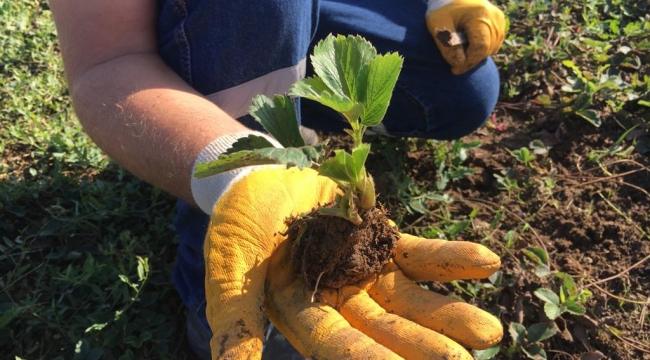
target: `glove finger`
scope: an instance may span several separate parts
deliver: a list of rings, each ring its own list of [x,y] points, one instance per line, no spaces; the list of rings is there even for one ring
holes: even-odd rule
[[[459,75],[465,72],[465,65],[467,62],[466,56],[465,45],[458,45],[446,47],[440,43],[437,39],[436,41],[443,57],[447,63],[452,67],[452,74]]]
[[[494,23],[492,27],[493,29],[493,35],[495,39],[490,54],[493,55],[497,54],[499,50],[503,44],[505,37],[506,22],[504,13],[502,11],[498,10],[493,18]]]
[[[427,17],[427,26],[430,33],[432,34],[436,44],[442,56],[445,60],[452,68],[452,69],[461,67],[466,62],[464,45],[449,46],[441,42],[436,35],[439,30],[444,29],[448,30],[453,33],[457,31],[454,23],[446,19],[441,19],[434,16]]]
[[[479,63],[488,57],[493,49],[492,44],[496,43],[498,38],[498,33],[490,31],[493,29],[484,19],[477,19],[469,22],[465,25],[465,29],[468,40],[468,45],[465,54],[465,62],[452,68],[452,72],[457,75],[464,73],[475,67]]]
[[[321,292],[324,299],[338,309],[343,317],[353,326],[379,343],[387,347],[405,359],[437,359],[442,358],[471,360],[472,356],[460,345],[447,337],[400,316],[389,313],[375,302],[366,292],[355,286],[346,286],[338,290],[327,289]]]
[[[304,356],[316,359],[402,359],[401,357],[350,325],[346,319],[332,307],[310,302],[302,280],[296,280],[287,287],[280,289],[270,284],[267,288],[267,314],[271,321],[298,351]]]
[[[440,333],[465,346],[475,349],[486,349],[498,343],[503,335],[503,329],[499,320],[487,312],[467,303],[450,298],[422,288],[406,277],[393,262],[385,266],[377,280],[367,285],[367,292],[376,302],[388,312],[397,315]]]
[[[486,278],[499,269],[501,263],[499,257],[483,245],[462,241],[451,241],[436,239],[425,239],[403,233],[397,244],[394,261],[409,279],[416,281],[448,281],[462,279]]]

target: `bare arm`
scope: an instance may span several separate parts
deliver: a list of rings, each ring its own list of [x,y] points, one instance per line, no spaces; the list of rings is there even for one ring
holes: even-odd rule
[[[247,129],[196,92],[163,63],[156,50],[156,4],[154,0],[86,0],[82,1],[50,0],[62,50],[66,73],[75,110],[88,135],[115,161],[140,178],[180,198],[194,203],[190,188],[191,169],[198,153],[216,137]]]

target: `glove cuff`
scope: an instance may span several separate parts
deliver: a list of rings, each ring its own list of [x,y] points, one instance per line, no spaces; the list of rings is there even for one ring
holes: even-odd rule
[[[194,200],[201,210],[209,215],[212,214],[214,206],[219,199],[233,184],[253,171],[267,166],[250,166],[237,169],[206,178],[198,179],[193,175],[198,164],[204,162],[214,160],[224,153],[239,139],[251,135],[255,135],[264,137],[270,141],[275,147],[282,148],[282,145],[273,138],[268,135],[255,131],[245,131],[223,136],[216,139],[206,146],[199,154],[193,165],[191,179],[191,189]]]
[[[451,3],[456,0],[428,0],[428,5],[426,15],[427,16],[432,12],[437,10]],[[490,1],[488,0],[484,0],[485,2],[490,3]]]
[[[450,3],[454,1],[455,0],[428,0],[428,5],[426,15],[428,16],[429,13],[433,11],[437,10]]]

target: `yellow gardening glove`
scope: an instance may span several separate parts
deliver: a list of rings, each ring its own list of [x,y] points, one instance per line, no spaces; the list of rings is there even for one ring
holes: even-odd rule
[[[311,170],[272,168],[253,172],[234,184],[216,204],[205,242],[207,318],[213,332],[211,344],[212,358],[245,359],[261,357],[263,332],[268,318],[304,356],[321,359],[397,359],[401,358],[422,359],[448,358],[471,359],[471,355],[461,346],[483,349],[496,344],[502,338],[502,327],[497,319],[483,310],[420,288],[412,280],[448,281],[452,279],[486,277],[500,267],[500,258],[481,245],[467,242],[449,242],[442,240],[427,240],[405,235],[398,241],[395,258],[383,268],[382,273],[355,286],[345,286],[339,290],[319,289],[318,301],[311,302],[313,290],[307,287],[303,279],[295,274],[290,254],[291,245],[283,234],[287,230],[286,219],[312,210],[333,200],[338,190],[335,183]]]
[[[505,31],[505,17],[501,10],[486,0],[429,0],[429,6],[426,16],[427,26],[434,38],[443,58],[452,66],[452,73],[458,75],[470,70],[489,56],[496,54],[504,41]],[[465,34],[468,44],[462,45],[449,46],[439,39],[437,33],[444,28],[452,33],[461,32]]]

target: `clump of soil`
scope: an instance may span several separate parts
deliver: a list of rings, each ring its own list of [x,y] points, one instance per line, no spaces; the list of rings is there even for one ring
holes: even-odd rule
[[[359,227],[345,219],[333,216],[320,215],[316,210],[304,217],[289,219],[288,239],[293,242],[292,257],[296,266],[296,272],[305,279],[308,286],[312,288],[323,286],[333,288],[339,288],[346,285],[351,285],[378,273],[381,269],[394,255],[394,248],[400,236],[398,230],[390,225],[384,210],[380,208],[374,208],[361,214],[363,222]]]

